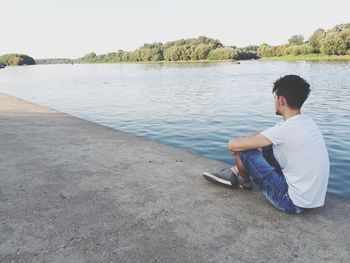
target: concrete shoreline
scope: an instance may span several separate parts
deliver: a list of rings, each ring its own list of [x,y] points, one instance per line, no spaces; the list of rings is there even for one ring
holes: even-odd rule
[[[0,262],[319,262],[350,262],[350,203],[328,195],[325,207],[306,211],[300,215],[283,214],[272,207],[259,192],[228,188],[209,183],[200,176],[203,171],[220,169],[228,165],[222,163],[80,119],[0,93]]]

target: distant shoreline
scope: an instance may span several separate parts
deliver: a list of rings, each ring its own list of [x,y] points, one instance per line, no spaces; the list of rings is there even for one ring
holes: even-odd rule
[[[289,55],[274,57],[265,57],[258,60],[275,60],[290,61],[309,60],[350,60],[350,55],[333,55],[313,54],[309,54],[307,55],[299,55],[297,56]]]
[[[315,54],[310,54],[308,55],[303,55],[293,56],[289,55],[274,57],[268,57],[256,59],[246,60],[190,60],[168,61],[142,61],[108,62],[75,62],[73,59],[71,62],[55,63],[37,63],[34,65],[43,65],[76,64],[197,64],[204,63],[208,64],[215,63],[229,63],[240,64],[241,61],[300,61],[316,61],[320,60],[325,61],[345,61],[350,62],[350,55],[338,55],[340,56],[333,55],[331,56]],[[9,65],[10,67],[17,65]]]
[[[136,61],[116,62],[105,62],[89,63],[79,62],[74,64],[181,64],[200,63],[212,63],[227,62],[231,62],[236,63],[240,61],[236,60],[185,60],[171,61],[167,61],[161,60],[163,61]]]
[[[319,60],[330,61],[350,61],[350,55],[335,56],[337,55],[328,56],[324,55],[312,54],[313,55],[308,55],[290,56],[290,55],[275,57],[269,57],[256,59],[246,60],[190,60],[168,61],[136,61],[114,62],[83,62],[61,63],[38,63],[35,65],[44,65],[65,64],[181,64],[204,63],[233,63],[238,64],[242,61],[293,61],[310,60],[315,61]]]

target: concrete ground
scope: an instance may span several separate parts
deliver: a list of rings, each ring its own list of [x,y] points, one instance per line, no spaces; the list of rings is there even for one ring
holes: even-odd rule
[[[102,126],[20,100],[0,93],[0,262],[318,262],[350,262],[350,203],[328,195],[325,207],[308,211],[300,215],[283,214],[272,207],[259,192],[228,188],[213,184],[202,178],[201,172],[221,169],[227,165]]]

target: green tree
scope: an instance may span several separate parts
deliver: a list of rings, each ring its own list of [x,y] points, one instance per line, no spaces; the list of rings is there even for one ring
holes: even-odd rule
[[[232,47],[219,47],[221,48],[212,49],[209,54],[208,57],[209,60],[229,60],[236,59],[237,55],[235,51]]]
[[[219,40],[217,40],[205,37],[206,36],[201,36],[197,38],[182,39],[174,41],[167,42],[164,46],[163,53],[164,60],[168,61],[191,60],[198,60],[207,59],[211,51],[217,48],[223,47]]]
[[[298,35],[293,35],[292,37],[288,39],[288,44],[289,46],[294,45],[299,45],[303,44],[304,40],[304,36],[300,34],[296,34]]]
[[[273,46],[272,48],[272,52],[273,56],[281,56],[285,54],[285,50],[286,50],[288,46],[285,44],[283,45]]]
[[[156,61],[163,60],[163,44],[158,42],[154,42],[156,43],[148,44],[144,44],[143,47],[140,48],[140,60],[143,61]]]
[[[201,60],[203,60],[207,58],[210,52],[210,51],[215,49],[214,45],[201,43],[202,44],[197,45],[194,50],[193,52],[194,52],[196,59]]]
[[[81,57],[80,62],[85,63],[91,63],[95,62],[96,56],[97,58],[96,53],[92,52],[87,54],[82,58]]]
[[[309,54],[313,53],[314,49],[308,44],[304,44],[300,45],[295,45],[287,47],[284,52],[285,55],[296,55],[294,56],[305,54]]]
[[[7,54],[0,56],[0,62],[1,64],[17,66],[18,65],[34,65],[36,64],[34,59],[31,57],[27,55],[23,54]]]
[[[182,51],[181,46],[174,45],[168,48],[164,51],[164,59],[167,61],[178,61],[182,59],[183,55],[182,56]]]
[[[345,55],[350,48],[350,28],[340,32],[333,31],[327,32],[326,36],[321,42],[321,52],[328,55]]]
[[[314,49],[315,53],[320,53],[321,41],[325,38],[326,34],[325,30],[321,28],[319,29],[318,29],[309,37],[308,42],[309,40],[309,45]]]
[[[257,55],[260,57],[273,57],[274,55],[273,50],[271,46],[265,43],[261,45],[260,45],[257,51]]]
[[[238,48],[234,46],[231,47],[234,49],[234,58],[232,59],[243,60],[256,59],[260,58],[257,55],[257,51],[259,47],[259,46],[252,45],[241,48]]]

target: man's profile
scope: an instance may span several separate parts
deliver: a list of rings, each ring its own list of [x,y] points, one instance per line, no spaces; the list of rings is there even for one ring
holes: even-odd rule
[[[206,172],[202,174],[208,180],[232,186],[239,186],[246,189],[252,188],[252,181],[262,192],[272,205],[283,212],[292,213],[300,213],[306,208],[312,208],[319,207],[324,205],[329,175],[330,164],[327,150],[323,136],[318,127],[311,118],[302,114],[300,109],[310,93],[310,85],[302,78],[296,75],[287,75],[275,81],[272,92],[274,96],[276,114],[283,117],[283,121],[253,136],[234,138],[229,141],[228,146],[229,150],[235,155],[236,165],[218,172],[210,173]]]

